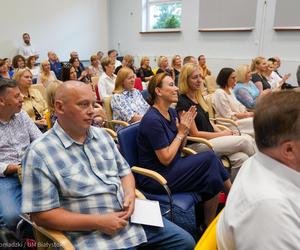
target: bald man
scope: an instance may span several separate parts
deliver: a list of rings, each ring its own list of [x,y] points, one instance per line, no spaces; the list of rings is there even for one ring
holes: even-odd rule
[[[76,249],[133,249],[137,246],[143,244],[153,249],[193,249],[194,240],[187,232],[168,221],[164,219],[164,228],[157,228],[130,223],[129,219],[134,210],[135,190],[135,182],[129,166],[119,152],[113,140],[103,129],[91,126],[94,113],[95,97],[89,86],[80,82],[71,81],[63,84],[57,89],[55,100],[55,111],[57,115],[57,120],[52,129],[39,140],[31,146],[23,161],[24,170],[23,175],[23,194],[22,209],[24,213],[30,213],[33,220],[40,226],[64,231],[66,235],[74,245]]]

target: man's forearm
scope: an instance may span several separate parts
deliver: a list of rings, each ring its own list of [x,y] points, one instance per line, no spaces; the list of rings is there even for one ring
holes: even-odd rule
[[[42,226],[46,228],[59,230],[64,231],[89,231],[99,229],[99,215],[83,214],[68,211],[62,208],[56,208],[51,210],[40,212],[31,213],[31,218],[37,225]]]
[[[122,185],[124,192],[125,196],[127,195],[131,195],[135,196],[135,181],[134,177],[132,173],[129,174],[121,178]]]

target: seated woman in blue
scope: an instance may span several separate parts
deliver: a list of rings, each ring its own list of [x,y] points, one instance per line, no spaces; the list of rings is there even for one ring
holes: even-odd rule
[[[148,87],[150,98],[151,107],[141,120],[137,140],[140,165],[149,169],[159,172],[168,182],[170,188],[173,193],[184,192],[194,192],[200,195],[204,201],[204,223],[208,226],[215,216],[218,203],[218,195],[221,190],[229,191],[231,184],[229,176],[224,167],[216,155],[211,151],[204,152],[200,154],[191,155],[185,158],[181,158],[181,149],[184,145],[186,141],[186,137],[196,114],[196,108],[192,107],[178,118],[175,110],[169,107],[178,101],[178,87],[176,87],[172,78],[166,73],[162,73],[154,76],[150,81]],[[137,181],[144,190],[155,193],[163,193],[161,186],[148,178],[137,175]]]
[[[127,67],[123,67],[118,72],[115,84],[115,88],[113,91],[113,95],[111,101],[111,106],[113,113],[113,119],[117,120],[121,120],[130,123],[136,122],[140,120],[147,111],[149,107],[149,105],[144,99],[140,91],[134,88],[135,80],[135,75],[132,70],[132,69]]]
[[[237,75],[237,83],[233,90],[236,97],[246,108],[250,109],[254,109],[255,107],[256,101],[259,96],[260,96],[260,92],[258,88],[256,86],[251,80],[251,73],[249,65],[244,64],[238,67],[236,71]]]

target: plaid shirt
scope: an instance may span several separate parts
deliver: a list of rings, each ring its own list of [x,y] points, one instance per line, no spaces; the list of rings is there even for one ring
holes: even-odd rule
[[[33,143],[24,158],[23,165],[23,188],[22,212],[26,213],[44,211],[60,207],[70,211],[85,214],[98,214],[122,210],[123,198],[123,193],[120,177],[126,176],[131,172],[129,166],[119,152],[115,144],[109,135],[103,129],[92,127],[89,129],[86,141],[82,144],[76,142],[67,135],[57,122],[56,122],[53,128]],[[77,249],[114,249],[127,248],[138,245],[147,240],[142,226],[130,223],[113,237],[96,230],[89,232],[65,232],[66,236],[70,239]]]
[[[27,148],[33,140],[37,138],[42,135],[42,134],[31,119],[25,111],[21,111],[13,116],[11,120],[7,122],[0,121],[0,177],[4,177],[4,172],[9,164],[20,164],[23,156]]]

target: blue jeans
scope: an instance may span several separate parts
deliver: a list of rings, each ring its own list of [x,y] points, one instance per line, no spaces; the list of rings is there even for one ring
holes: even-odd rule
[[[164,228],[143,225],[147,238],[147,243],[144,243],[139,246],[127,249],[128,250],[144,249],[175,250],[192,250],[195,246],[195,242],[193,238],[190,234],[180,227],[164,218],[163,217]]]
[[[4,177],[0,177],[0,225],[3,225],[7,227],[12,230],[15,230],[17,224],[20,220],[19,213],[20,215],[21,197],[22,199],[21,185],[17,174],[15,174],[10,176]]]

